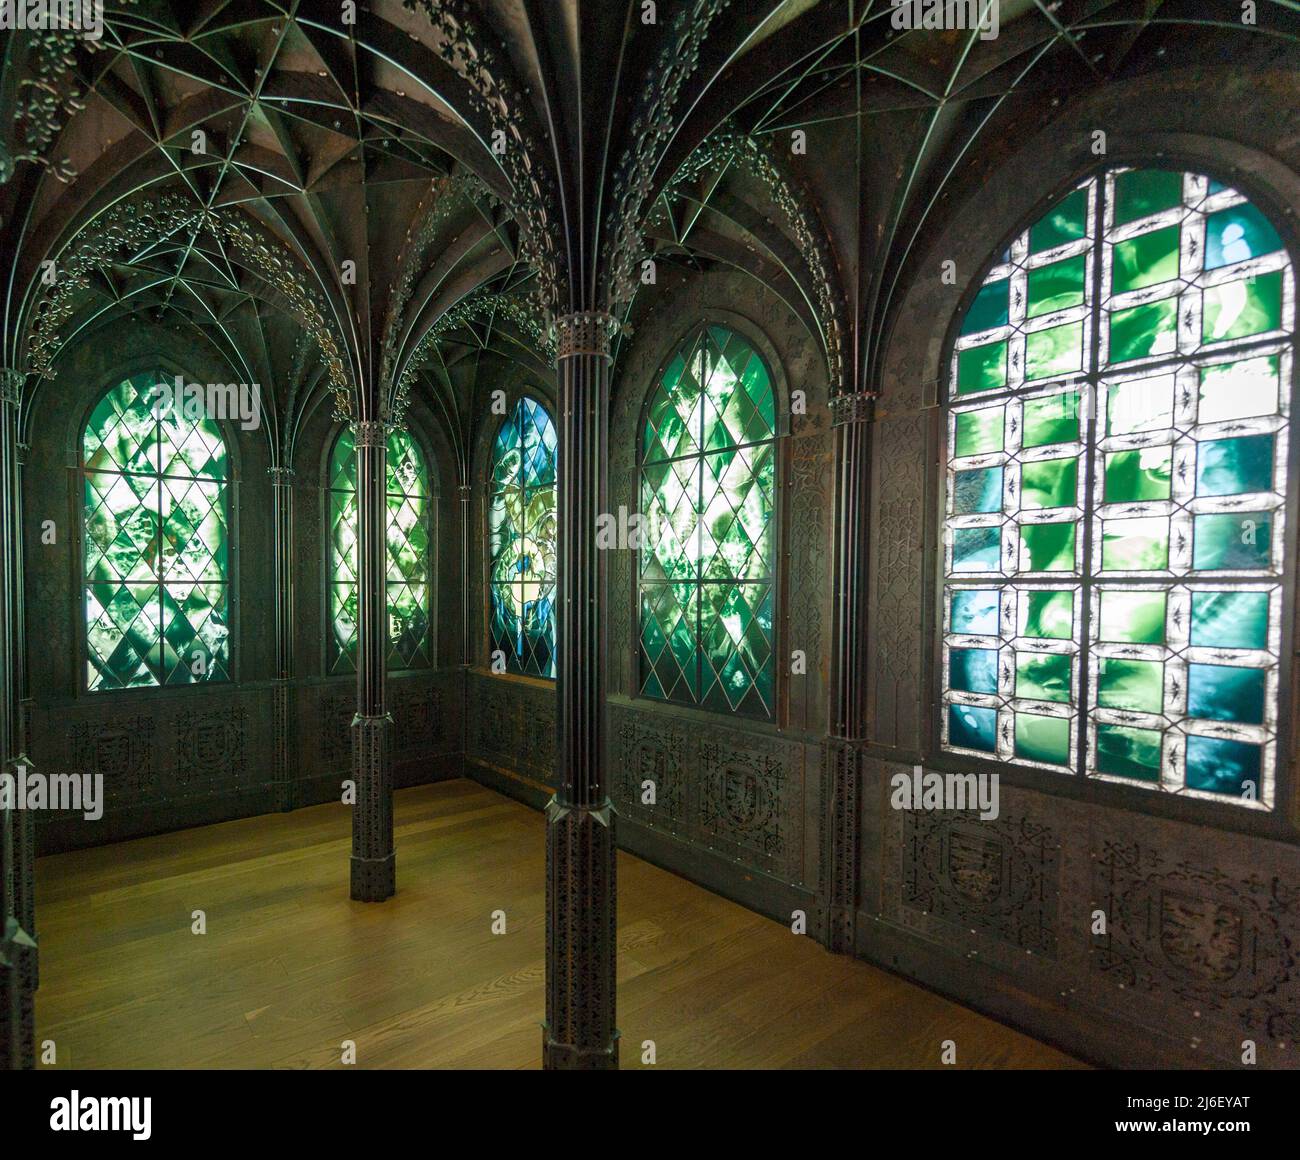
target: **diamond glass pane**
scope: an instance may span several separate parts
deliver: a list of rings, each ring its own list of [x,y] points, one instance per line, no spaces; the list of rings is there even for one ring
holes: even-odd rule
[[[776,479],[775,403],[770,374],[762,358],[742,336],[719,325],[702,326],[669,363],[648,404],[642,442],[640,586],[640,690],[646,697],[761,718],[771,717],[775,705],[773,516]],[[973,482],[966,489],[973,503],[982,485]],[[996,317],[996,303],[986,311]]]
[[[1014,240],[988,272],[958,329],[950,367],[942,625],[942,745],[953,751],[1266,810],[1274,804],[1285,541],[1289,511],[1285,492],[1295,319],[1295,274],[1275,227],[1243,195],[1201,175],[1163,170],[1113,169],[1082,183]]]
[[[557,589],[557,433],[548,411],[534,399],[523,397],[501,426],[494,444],[488,505],[488,539],[490,556],[489,611],[489,649],[503,656],[507,672],[546,678],[555,678],[555,624]]]
[[[405,430],[394,430],[388,435],[386,456],[387,558],[386,593],[389,645],[387,663],[393,670],[429,667],[433,663],[430,621],[434,505],[430,496],[429,473],[419,443]],[[355,671],[358,637],[358,547],[357,474],[354,435],[350,427],[343,428],[335,442],[330,461],[327,511],[330,535],[330,555],[328,669],[333,675]]]
[[[82,437],[83,507],[83,568],[86,632],[86,678],[88,691],[223,681],[229,678],[227,449],[219,425],[210,419],[155,405],[163,375],[156,373],[127,378],[109,390],[93,410]]]

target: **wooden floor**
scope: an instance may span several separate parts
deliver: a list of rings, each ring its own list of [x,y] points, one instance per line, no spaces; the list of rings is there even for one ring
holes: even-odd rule
[[[544,831],[542,815],[463,779],[397,794],[398,896],[383,905],[348,902],[349,814],[340,804],[266,816],[42,859],[38,862],[38,908],[42,977],[37,1009],[38,1040],[55,1040],[60,1068],[336,1068],[344,1040],[354,1040],[359,1068],[528,1068],[539,1066],[544,964]],[[938,1067],[941,1040],[956,1041],[959,1066],[995,1068],[1080,1066],[1058,1051],[870,966],[829,954],[813,941],[624,853],[620,857],[619,1011],[624,1069],[640,1068],[643,1041],[653,1040],[659,1068]],[[507,933],[492,934],[492,911],[506,911]],[[196,909],[206,915],[207,934],[191,933]]]

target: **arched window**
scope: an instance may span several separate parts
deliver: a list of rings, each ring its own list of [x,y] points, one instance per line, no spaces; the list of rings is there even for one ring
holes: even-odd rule
[[[167,377],[157,373],[134,376],[109,389],[94,409],[82,434],[86,656],[86,683],[90,691],[228,680],[229,674],[229,625],[227,447],[218,424],[179,405],[168,405],[156,387],[167,384]]]
[[[776,433],[773,387],[765,362],[743,337],[719,325],[702,326],[671,359],[648,404],[641,449],[640,686],[642,696],[756,717],[771,717],[775,703],[773,498],[775,485]]]
[[[488,515],[490,584],[489,641],[494,661],[504,657],[505,671],[544,678],[555,678],[555,608],[557,577],[557,433],[548,411],[532,398],[522,396],[500,428],[493,447]]]
[[[423,668],[432,665],[430,622],[432,562],[431,557],[433,506],[430,502],[430,479],[425,459],[415,439],[405,430],[392,430],[387,438],[387,599],[389,634],[388,666],[395,669]],[[355,444],[353,430],[346,426],[338,436],[331,456],[329,474],[329,516],[331,535],[330,586],[330,632],[328,636],[328,672],[339,673],[355,672],[358,624],[358,533]]]
[[[947,504],[943,549],[942,746],[955,752],[1266,809],[1273,808],[1277,751],[1295,299],[1294,273],[1277,231],[1241,193],[1205,176],[1160,169],[1112,168],[1083,182],[1016,238],[988,274],[961,322],[951,359],[948,395]]]

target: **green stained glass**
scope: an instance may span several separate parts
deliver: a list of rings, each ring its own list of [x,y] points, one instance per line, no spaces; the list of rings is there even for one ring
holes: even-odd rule
[[[1280,270],[1208,288],[1204,292],[1203,318],[1203,337],[1205,342],[1216,342],[1267,333],[1280,328],[1282,312],[1282,275]]]
[[[1176,347],[1177,299],[1168,299],[1111,312],[1109,317],[1110,327],[1110,361],[1116,363],[1130,361],[1150,356],[1173,353]]]
[[[1077,441],[1079,437],[1078,402],[1078,392],[1071,391],[1035,399],[1026,400],[1023,406],[1023,422],[1022,445],[1027,448]]]
[[[1069,702],[1071,694],[1071,657],[1062,654],[1018,653],[1016,659],[1016,697],[1055,702]]]
[[[1163,570],[1168,566],[1169,520],[1163,517],[1142,517],[1131,519],[1103,520],[1102,570],[1107,572],[1118,571],[1144,571]]]
[[[1075,563],[1076,525],[1072,522],[1052,522],[1042,524],[1024,525],[1020,528],[1021,544],[1021,570],[1029,572],[1072,571]]]
[[[1144,644],[1163,644],[1166,638],[1167,595],[1164,591],[1104,589],[1100,594],[1100,621],[1098,639],[1102,641]]]
[[[1198,420],[1202,424],[1275,414],[1278,408],[1280,363],[1276,355],[1241,360],[1200,368]]]
[[[1027,317],[1034,318],[1079,305],[1084,302],[1085,268],[1086,255],[1080,255],[1030,270],[1027,277],[1027,292],[1028,296]]]
[[[1087,208],[1088,198],[1086,189],[1076,189],[1060,201],[1031,227],[1029,233],[1029,248],[1032,253],[1040,253],[1083,238],[1087,232]]]
[[[1160,779],[1161,733],[1156,730],[1099,724],[1097,728],[1097,769],[1099,773],[1152,782]]]
[[[1109,435],[1124,435],[1165,428],[1172,424],[1174,376],[1166,375],[1109,386],[1107,390],[1107,422]]]
[[[641,620],[641,695],[755,717],[771,717],[775,703],[772,521],[776,483],[775,400],[769,372],[763,359],[742,336],[721,326],[704,326],[670,362],[650,400],[644,432],[641,477],[642,542],[640,554]],[[966,497],[972,502],[986,502],[973,492]]]
[[[977,333],[1006,325],[1008,321],[1009,297],[1009,280],[1002,279],[995,282],[988,283],[982,287],[963,318],[961,333],[965,335]]]
[[[973,294],[949,353],[948,400],[952,404],[943,539],[943,744],[1006,762],[1025,761],[1168,792],[1241,801],[1249,808],[1273,810],[1280,750],[1278,696],[1288,577],[1279,571],[1285,541],[1295,320],[1294,273],[1279,230],[1239,191],[1200,175],[1141,168],[1111,170],[1083,183],[1011,241]]]
[[[1166,445],[1112,453],[1104,457],[1104,503],[1132,502],[1165,499],[1171,495],[1172,449]]]
[[[1070,639],[1074,631],[1074,591],[1030,590],[1021,595],[1024,602],[1024,612],[1021,634],[1028,637],[1051,639]]]
[[[1083,323],[1071,323],[1031,333],[1026,337],[1026,380],[1039,380],[1078,372],[1082,367]]]
[[[955,415],[956,424],[954,454],[961,457],[978,455],[1003,450],[1004,407],[999,406],[983,410],[960,412]]]
[[[1206,219],[1205,269],[1216,269],[1275,252],[1283,247],[1277,232],[1260,211],[1248,202],[1211,213]]]
[[[522,396],[497,431],[492,454],[492,485],[488,500],[489,591],[489,647],[495,659],[503,658],[506,671],[541,678],[555,678],[555,628],[557,581],[557,434],[549,412],[533,398]]]
[[[1192,617],[1190,639],[1193,646],[1224,648],[1263,649],[1268,645],[1269,602],[1268,593],[1247,591],[1214,591],[1192,593]]]
[[[1122,293],[1169,281],[1177,277],[1179,272],[1179,246],[1180,228],[1176,225],[1141,234],[1113,246],[1112,288],[1115,293]]]
[[[409,432],[395,429],[388,434],[386,454],[387,561],[386,594],[389,644],[387,661],[390,668],[405,669],[427,667],[433,663],[430,626],[432,506],[428,471],[419,445]],[[356,448],[352,427],[345,427],[334,442],[329,469],[328,509],[331,550],[330,555],[328,666],[330,673],[355,672],[359,619],[359,561]]]
[[[1132,169],[1116,175],[1114,186],[1114,220],[1116,225],[1122,225],[1178,206],[1182,200],[1183,179],[1181,173],[1154,169]]]
[[[160,405],[156,387],[165,377],[150,373],[123,380],[100,398],[82,435],[84,549],[83,557],[88,691],[222,681],[229,679],[229,643],[227,451],[219,423],[205,416],[187,414],[185,407]]]
[[[1027,462],[1023,465],[1021,483],[1022,503],[1025,508],[1050,508],[1072,506],[1076,501],[1078,466],[1076,457]]]
[[[1017,713],[1015,717],[1014,743],[1016,756],[1026,760],[1061,765],[1070,764],[1070,724],[1069,719]]]
[[[1161,713],[1163,704],[1164,666],[1161,662],[1103,657],[1099,663],[1097,698],[1100,705],[1108,708],[1138,712]]]
[[[1001,341],[981,346],[969,348],[958,354],[957,392],[963,394],[1000,388],[1006,383],[1007,342]]]

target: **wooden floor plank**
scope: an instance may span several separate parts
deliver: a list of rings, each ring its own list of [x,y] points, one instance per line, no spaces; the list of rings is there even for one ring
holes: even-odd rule
[[[462,779],[399,792],[395,801],[400,893],[381,906],[346,899],[350,824],[347,807],[330,805],[249,819],[39,859],[37,871],[42,980],[37,1007],[38,1039],[54,1039],[60,1067],[339,1068],[343,1041],[355,1042],[359,1068],[532,1068],[539,1066],[544,993],[544,822],[538,813]],[[934,1067],[944,1038],[957,1042],[958,1067],[1076,1067],[1077,1061],[1043,1044],[867,964],[830,954],[812,941],[624,852],[620,854],[619,1009],[624,1069],[641,1068],[645,1042],[653,1040],[658,1068]],[[205,911],[207,934],[191,933],[193,911]],[[506,934],[492,933],[492,914],[505,911]]]

